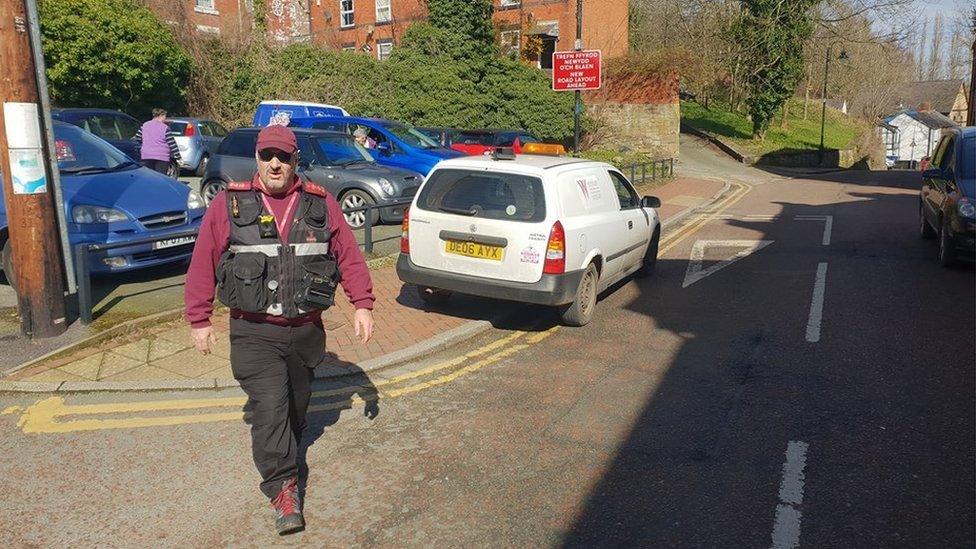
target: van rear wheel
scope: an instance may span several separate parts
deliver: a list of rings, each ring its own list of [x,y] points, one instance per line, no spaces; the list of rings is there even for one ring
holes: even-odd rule
[[[591,263],[585,270],[576,292],[573,302],[562,307],[560,311],[561,318],[564,324],[579,327],[588,324],[592,318],[597,301],[599,273],[595,265]]]

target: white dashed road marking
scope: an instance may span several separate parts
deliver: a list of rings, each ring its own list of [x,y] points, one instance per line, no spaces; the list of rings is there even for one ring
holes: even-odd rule
[[[800,441],[789,441],[786,452],[786,460],[783,466],[783,472],[779,492],[780,503],[777,505],[775,521],[772,533],[772,549],[778,549],[795,548],[799,546],[800,526],[802,514],[799,508],[803,500],[804,470],[806,462],[807,443]]]
[[[821,327],[826,280],[827,266],[827,262],[820,262],[817,269],[806,333],[806,340],[809,342],[819,342],[821,334]]]
[[[824,228],[822,240],[822,245],[826,246],[830,244],[831,235],[832,231],[833,217],[832,215],[799,215],[794,218],[799,221],[824,221]]]

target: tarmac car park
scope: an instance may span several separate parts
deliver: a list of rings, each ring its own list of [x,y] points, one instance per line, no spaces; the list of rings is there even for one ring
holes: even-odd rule
[[[580,326],[590,322],[599,292],[633,273],[650,274],[654,270],[661,228],[656,209],[661,201],[651,196],[640,198],[626,177],[610,164],[566,157],[498,153],[447,160],[437,165],[422,186],[405,217],[397,273],[401,281],[416,284],[421,297],[429,303],[441,302],[454,292],[558,307],[565,324]]]

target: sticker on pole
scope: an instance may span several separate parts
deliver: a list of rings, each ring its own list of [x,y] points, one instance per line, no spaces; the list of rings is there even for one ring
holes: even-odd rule
[[[582,51],[565,51],[553,53],[552,64],[553,69],[552,90],[559,91],[595,90],[601,88],[601,62],[602,56],[600,50],[586,50]]]
[[[34,103],[10,102],[3,103],[4,119],[8,148],[41,148],[41,134],[39,122],[38,106]]]
[[[47,191],[47,184],[42,153],[40,149],[11,149],[9,152],[13,190],[13,194],[41,194]]]

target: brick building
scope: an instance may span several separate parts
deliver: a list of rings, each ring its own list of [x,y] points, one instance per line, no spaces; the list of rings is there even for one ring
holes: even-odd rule
[[[426,18],[425,0],[264,0],[268,34],[281,43],[310,41],[333,48],[362,52],[382,58],[388,56],[410,24]],[[495,4],[494,20],[501,49],[506,52],[516,52],[543,68],[549,68],[552,51],[574,49],[576,0],[493,0]],[[173,24],[185,25],[187,31],[231,37],[251,32],[254,23],[253,0],[144,0],[161,18]],[[624,55],[628,50],[628,2],[624,0],[584,0],[583,48],[602,49],[605,57]]]

